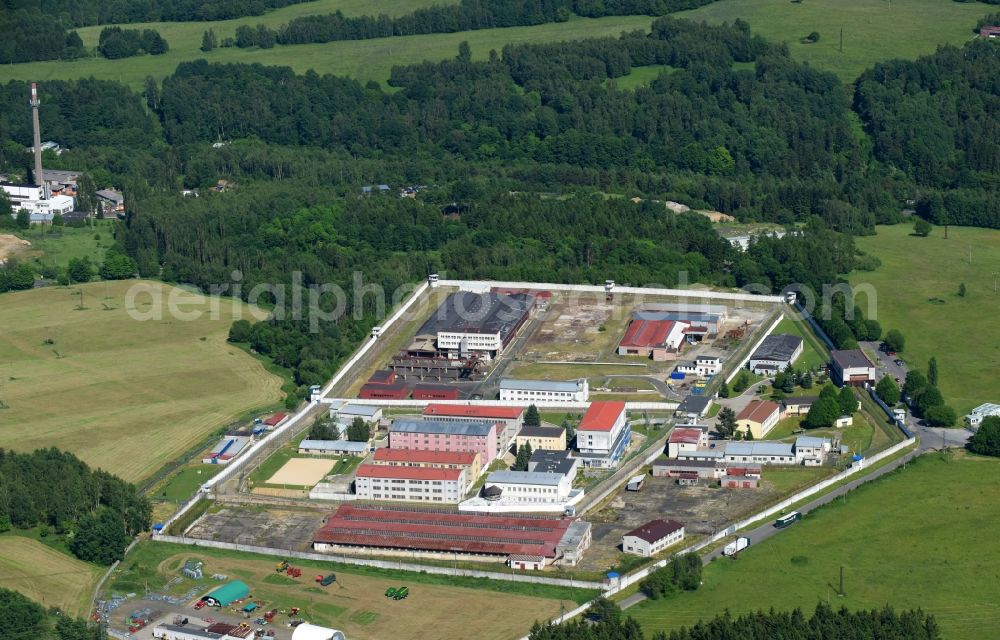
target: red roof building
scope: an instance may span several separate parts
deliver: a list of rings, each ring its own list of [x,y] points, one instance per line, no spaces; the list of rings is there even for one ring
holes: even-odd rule
[[[688,323],[670,320],[657,320],[633,319],[629,324],[624,336],[619,344],[618,355],[637,355],[651,357],[657,361],[669,359],[672,355],[680,352],[685,339],[685,329],[690,328]]]
[[[397,374],[393,371],[389,370],[378,370],[373,373],[368,380],[368,384],[391,384],[395,382]]]
[[[462,473],[462,469],[396,466],[369,464],[362,464],[357,468],[356,477],[420,480],[446,480],[457,481]]]
[[[462,451],[441,451],[380,448],[375,451],[373,462],[382,464],[401,463],[455,465],[471,465],[479,454],[474,452]]]
[[[538,555],[553,559],[564,536],[576,520],[572,518],[488,515],[435,510],[415,510],[402,507],[381,507],[377,505],[343,504],[314,535],[314,549],[321,551],[332,550],[337,547],[377,548],[392,551],[402,550],[490,555]]]
[[[418,383],[413,387],[412,398],[415,400],[459,400],[459,392],[458,388],[453,386],[426,384]]]
[[[772,401],[752,400],[737,416],[737,424],[739,429],[744,432],[750,432],[755,439],[762,439],[777,423],[781,415],[781,407]]]
[[[359,398],[364,399],[379,399],[402,400],[407,398],[410,393],[410,388],[404,383],[382,384],[368,384],[363,385],[359,393]]]
[[[704,435],[704,430],[693,428],[675,428],[671,433],[668,441],[669,443],[698,445]]]
[[[263,424],[270,427],[275,427],[283,422],[287,417],[287,413],[276,413],[271,416],[263,421]]]
[[[518,407],[486,406],[449,405],[441,404],[430,404],[423,411],[423,416],[436,418],[447,417],[457,417],[473,419],[477,421],[493,419],[500,420],[518,420],[524,412],[524,408]]]
[[[683,539],[685,533],[683,524],[672,520],[660,519],[655,519],[627,533],[622,536],[622,551],[646,557],[654,555],[669,546]]]
[[[582,418],[577,429],[579,431],[609,431],[613,430],[620,418],[624,415],[625,409],[625,403],[614,401],[599,401],[592,403]]]

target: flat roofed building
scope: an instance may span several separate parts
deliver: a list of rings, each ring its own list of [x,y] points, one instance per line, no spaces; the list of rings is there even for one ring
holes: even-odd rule
[[[372,500],[431,502],[454,504],[461,500],[468,485],[465,468],[432,468],[363,464],[357,468],[355,483],[355,492],[359,499]]]
[[[404,420],[396,419],[389,429],[389,447],[397,449],[429,450],[434,451],[466,451],[479,453],[484,467],[489,465],[501,454],[500,443],[500,432],[502,428],[495,422],[448,421],[430,420]]]
[[[857,386],[875,382],[875,366],[865,353],[859,349],[852,350],[837,350],[831,351],[830,379],[840,386],[850,385]]]
[[[781,416],[781,407],[772,401],[752,400],[737,416],[737,428],[743,432],[750,432],[755,439],[762,439],[777,423]]]
[[[537,450],[533,451],[528,463],[528,471],[535,472],[555,473],[567,476],[570,486],[575,481],[579,460],[572,457],[568,451]]]
[[[353,403],[346,403],[337,408],[331,408],[330,417],[335,418],[344,423],[349,425],[356,418],[360,418],[367,422],[377,422],[382,419],[383,411],[382,407]]]
[[[684,473],[695,473],[700,479],[718,479],[725,475],[727,466],[726,462],[721,458],[701,460],[685,460],[665,458],[659,458],[653,463],[652,472],[653,477],[679,477]]]
[[[501,496],[508,501],[515,501],[525,504],[556,503],[563,502],[569,497],[572,484],[567,474],[544,472],[520,471],[499,471],[488,474],[485,488],[494,488],[502,490]]]
[[[787,334],[771,334],[764,339],[751,356],[748,362],[748,368],[754,373],[760,375],[771,375],[786,369],[794,363],[803,352],[803,341],[801,337]]]
[[[462,353],[479,353],[494,356],[501,353],[526,320],[534,304],[534,296],[527,293],[504,295],[489,292],[483,293],[461,291],[450,294],[429,319],[417,330],[417,335],[435,335],[437,350],[455,355]]]
[[[800,436],[795,439],[794,448],[797,461],[807,466],[816,466],[822,464],[826,457],[831,451],[832,444],[830,439],[826,438],[807,436]]]
[[[626,553],[647,557],[653,556],[668,547],[682,540],[685,534],[683,524],[673,520],[661,519],[655,519],[627,533],[622,536],[622,550]]]
[[[338,455],[361,456],[367,454],[369,447],[368,442],[355,442],[343,440],[317,440],[305,439],[300,442],[298,448],[298,453],[306,455]]]
[[[564,381],[536,380],[525,380],[505,378],[499,383],[500,401],[511,401],[535,403],[541,405],[567,402],[576,403],[586,402],[589,397],[589,385],[587,379]]]
[[[624,402],[601,401],[591,403],[577,428],[577,448],[584,467],[612,468],[617,465],[631,440],[631,430],[627,422]]]
[[[634,355],[651,357],[656,361],[663,361],[676,356],[680,351],[685,340],[684,330],[691,325],[683,322],[668,320],[652,320],[632,319],[618,347],[618,355]]]
[[[529,443],[533,451],[545,450],[558,451],[563,451],[567,449],[566,429],[559,427],[541,425],[543,426],[522,426],[516,437],[516,443],[517,449]]]
[[[502,426],[501,433],[501,449],[505,449],[510,446],[523,423],[524,407],[515,407],[480,405],[471,406],[463,405],[437,404],[430,404],[421,412],[425,419],[445,422],[454,421],[466,421],[473,422],[492,421]]]
[[[778,442],[746,442],[736,441],[727,443],[725,449],[725,459],[730,467],[736,464],[745,463],[784,465],[798,464],[793,444]]]

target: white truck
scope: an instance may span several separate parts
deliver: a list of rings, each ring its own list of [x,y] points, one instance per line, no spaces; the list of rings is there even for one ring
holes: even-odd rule
[[[740,536],[735,541],[726,545],[723,550],[723,554],[726,556],[735,556],[735,555],[749,546],[750,542],[749,538]]]

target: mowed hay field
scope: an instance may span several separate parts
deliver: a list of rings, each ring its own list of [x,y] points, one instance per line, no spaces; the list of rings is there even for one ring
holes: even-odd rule
[[[876,482],[868,484],[803,519],[778,536],[748,549],[738,560],[718,559],[705,568],[703,586],[696,592],[684,593],[666,600],[642,603],[626,611],[643,625],[647,637],[657,630],[672,630],[729,611],[735,616],[754,610],[803,608],[809,614],[820,600],[851,609],[880,608],[890,603],[896,610],[920,607],[936,616],[943,637],[952,640],[977,640],[990,636],[1000,617],[1000,605],[995,596],[1000,573],[1000,548],[986,542],[1000,514],[1000,460],[970,457],[958,452],[952,460],[931,453]],[[845,572],[845,597],[836,596],[841,565]]]
[[[251,410],[267,407],[281,400],[280,379],[267,372],[259,362],[225,341],[234,313],[233,301],[218,299],[218,319],[210,318],[211,299],[159,283],[120,280],[4,294],[0,306],[0,325],[5,333],[0,345],[0,399],[9,407],[0,411],[0,443],[9,449],[26,450],[53,446],[74,453],[93,466],[103,468],[131,481],[140,481],[220,427]],[[136,296],[136,310],[149,314],[154,308],[154,299],[163,303],[162,319],[142,321],[131,318],[125,307],[126,292],[135,285],[154,293]],[[188,301],[181,309],[185,312],[203,312],[199,318],[185,322],[166,313],[169,295]],[[250,308],[238,303],[244,317],[250,317]],[[77,309],[82,291],[84,310]]]
[[[911,366],[926,372],[929,357],[936,356],[939,366],[939,385],[947,402],[963,415],[982,402],[1000,402],[995,373],[1000,370],[1000,295],[994,289],[996,272],[1000,272],[1000,231],[950,226],[948,239],[944,238],[943,228],[936,227],[928,238],[913,237],[911,223],[877,228],[877,235],[857,238],[857,247],[881,259],[882,265],[873,272],[856,272],[849,277],[853,287],[870,284],[877,293],[877,318],[884,330],[899,328],[907,341],[901,357]],[[958,297],[959,285],[964,282],[967,288],[967,297]],[[865,297],[858,296],[859,303],[866,309]]]
[[[176,569],[191,558],[202,559],[206,573],[220,572],[243,580],[250,586],[253,597],[264,601],[265,609],[301,607],[305,620],[339,629],[351,640],[381,640],[393,638],[432,638],[436,640],[508,640],[524,635],[535,620],[544,620],[560,614],[560,602],[555,599],[428,583],[404,578],[360,575],[307,566],[292,560],[292,565],[304,568],[302,578],[293,579],[274,572],[274,560],[245,555],[202,556],[199,548],[172,555],[158,565],[159,573],[167,578],[177,575]],[[391,600],[383,595],[389,587],[409,586],[409,597],[400,601]],[[337,582],[325,589],[315,584],[314,575],[336,572]],[[567,609],[575,608],[576,603],[567,600],[563,602]],[[187,589],[189,583],[185,582],[177,588]],[[214,586],[203,581],[206,590]],[[171,544],[168,549],[179,549]]]
[[[100,567],[83,562],[29,538],[6,535],[0,537],[0,587],[15,590],[47,607],[56,607],[74,616],[86,615],[90,607],[91,592],[102,571]]]
[[[738,18],[748,22],[753,32],[773,41],[787,43],[794,58],[835,73],[845,82],[853,82],[861,72],[876,62],[894,58],[913,59],[932,52],[941,44],[960,44],[972,38],[976,21],[996,9],[987,4],[973,2],[965,3],[935,0],[807,0],[797,3],[786,0],[720,0],[697,9],[678,13],[673,15],[714,23],[731,22]],[[820,41],[803,45],[799,40],[814,31],[820,33]],[[840,32],[843,28],[843,51],[840,51]]]
[[[159,79],[174,72],[178,63],[201,58],[217,63],[254,63],[290,67],[300,73],[312,69],[319,73],[352,77],[362,82],[373,80],[384,84],[388,80],[392,66],[418,63],[425,60],[436,62],[457,56],[459,42],[469,41],[474,60],[486,60],[491,49],[499,51],[507,44],[552,42],[617,35],[624,31],[648,30],[653,18],[647,16],[631,16],[591,19],[574,17],[567,22],[508,28],[299,45],[277,46],[271,49],[219,48],[207,54],[199,50],[202,33],[211,27],[219,38],[232,36],[239,23],[278,25],[287,21],[286,12],[293,9],[304,11],[308,5],[297,5],[256,18],[210,23],[155,23],[147,25],[128,25],[128,28],[156,27],[171,46],[167,54],[156,56],[140,56],[118,60],[109,60],[99,57],[68,61],[45,61],[0,66],[0,82],[11,80],[38,81],[92,77],[122,82],[138,90],[147,76]],[[88,45],[96,42],[100,30],[81,29],[81,36]],[[311,13],[327,13],[333,9]]]

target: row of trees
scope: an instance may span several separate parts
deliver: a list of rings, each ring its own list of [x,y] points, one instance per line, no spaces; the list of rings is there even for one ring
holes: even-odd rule
[[[662,15],[707,4],[715,0],[617,0],[610,2],[591,0],[462,0],[456,5],[436,5],[417,9],[411,13],[393,17],[385,14],[378,15],[346,16],[339,10],[333,13],[298,17],[274,30],[262,24],[255,29],[246,26],[236,29],[235,46],[243,47],[314,43],[464,31],[533,25],[566,21],[573,15],[596,17],[612,15]]]
[[[159,55],[166,53],[169,48],[168,44],[158,31],[151,29],[124,29],[117,26],[103,28],[99,37],[98,51],[105,57],[109,59],[118,59],[142,54]]]
[[[83,560],[108,564],[121,557],[132,536],[149,528],[151,521],[151,506],[147,498],[137,493],[134,486],[102,470],[93,470],[72,454],[52,448],[28,453],[17,453],[0,449],[0,531],[16,528],[51,527],[56,533],[68,535],[70,551]]]
[[[805,428],[825,428],[832,427],[841,415],[853,415],[857,410],[858,401],[853,389],[846,385],[839,390],[831,384],[826,384],[822,389],[817,400],[813,403],[801,424]]]
[[[668,633],[660,631],[654,634],[651,640],[758,640],[762,638],[793,638],[801,640],[866,640],[870,638],[905,638],[909,640],[940,640],[942,636],[935,618],[919,609],[899,612],[888,606],[881,609],[851,611],[845,607],[835,610],[827,603],[819,603],[810,617],[797,608],[791,611],[759,611],[736,617],[729,613]],[[634,619],[625,616],[615,604],[603,598],[597,598],[588,611],[588,621],[574,620],[560,625],[535,623],[529,635],[530,640],[643,640],[647,637]]]

